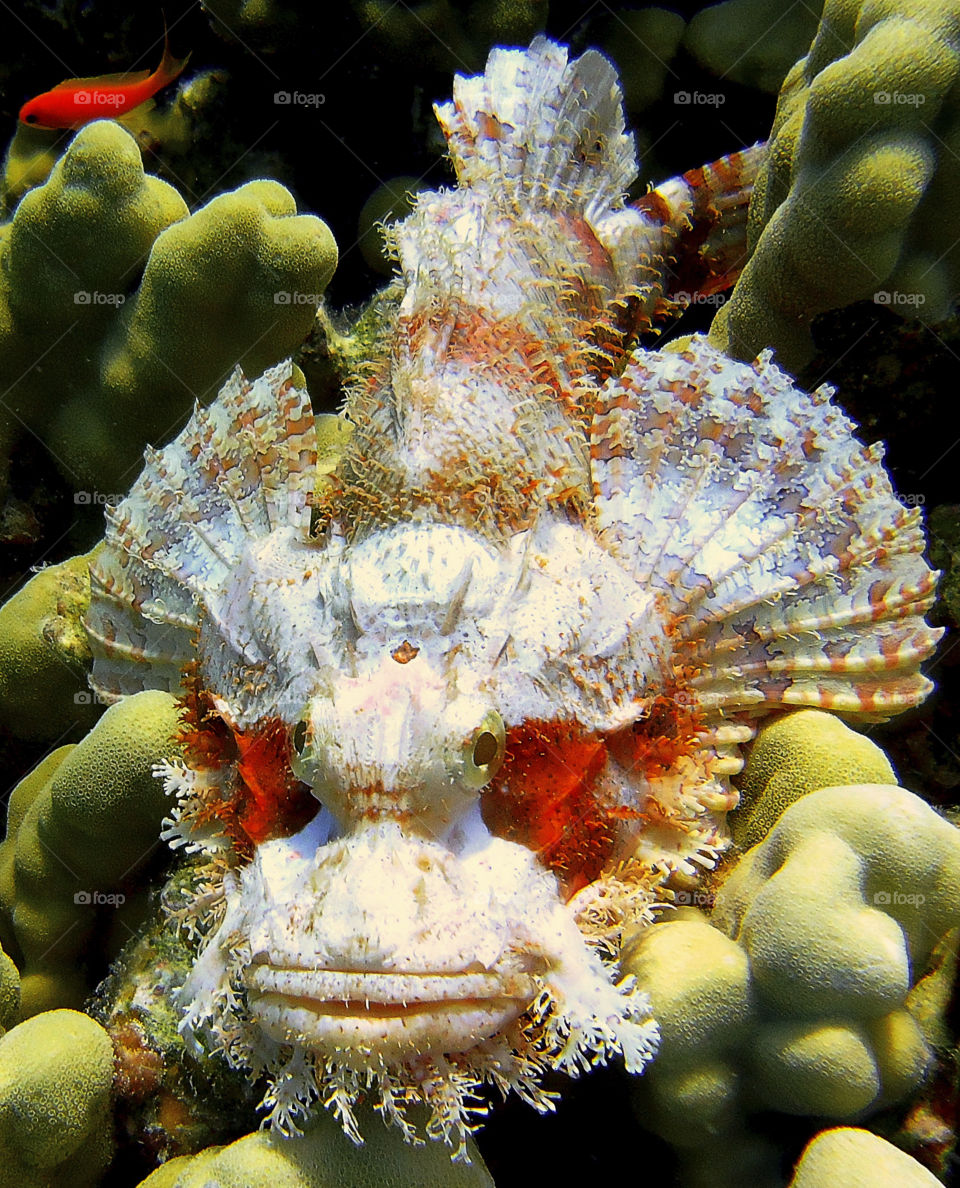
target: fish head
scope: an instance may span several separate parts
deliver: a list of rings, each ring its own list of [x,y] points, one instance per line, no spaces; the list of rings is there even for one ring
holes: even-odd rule
[[[619,1050],[638,1065],[649,1056],[655,1036],[644,997],[614,983],[555,874],[532,846],[507,837],[485,819],[484,798],[509,766],[508,732],[491,690],[466,667],[450,663],[450,642],[417,635],[417,646],[403,638],[349,672],[331,672],[317,685],[290,731],[292,769],[323,807],[299,833],[263,841],[224,878],[223,912],[181,991],[185,1036],[226,1047],[245,1063],[281,1072],[291,1059],[303,1065],[294,1092],[302,1103],[342,1085],[346,1107],[370,1078],[385,1092],[425,1102],[446,1118],[441,1088],[456,1083],[457,1116],[469,1094],[495,1070],[506,1081],[529,1087],[550,1067],[569,1071]],[[273,1125],[287,1127],[290,1102],[266,1096]]]
[[[396,820],[406,834],[442,838],[478,801],[483,787],[495,776],[505,757],[505,725],[491,699],[475,692],[461,692],[445,673],[405,640],[370,673],[359,677],[339,676],[329,689],[312,697],[293,733],[293,771],[331,813],[342,833],[351,833],[376,820]]]
[[[35,97],[23,104],[18,113],[19,122],[27,126],[56,130],[64,127],[63,116],[56,108],[55,104],[51,102],[49,92]]]

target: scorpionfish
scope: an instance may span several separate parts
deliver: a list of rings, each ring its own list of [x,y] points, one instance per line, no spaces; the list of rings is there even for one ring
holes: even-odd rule
[[[737,795],[730,780],[762,714],[811,705],[874,721],[919,703],[930,687],[918,669],[939,638],[923,621],[937,578],[924,562],[920,511],[898,503],[877,446],[863,447],[826,387],[807,395],[764,353],[751,365],[728,359],[701,337],[655,352],[640,343],[694,282],[702,293],[730,283],[760,145],[681,176],[628,204],[637,165],[613,66],[593,50],[568,62],[567,49],[541,36],[527,50],[493,49],[483,75],[455,78],[452,101],[437,106],[458,184],[418,196],[412,213],[390,233],[399,268],[380,349],[349,388],[343,416],[351,432],[331,474],[317,483],[317,421],[289,362],[250,382],[239,372],[164,450],[151,451],[130,495],[108,513],[106,547],[92,569],[93,686],[106,701],[155,687],[182,697],[184,755],[158,769],[175,801],[164,835],[193,862],[193,881],[166,907],[197,947],[179,998],[186,1042],[262,1079],[265,1122],[288,1135],[322,1102],[360,1142],[355,1110],[361,1096],[417,1142],[410,1106],[427,1107],[426,1132],[463,1154],[487,1085],[548,1111],[547,1070],[577,1074],[618,1055],[635,1072],[655,1055],[659,1035],[645,994],[616,970],[621,937],[718,860]]]

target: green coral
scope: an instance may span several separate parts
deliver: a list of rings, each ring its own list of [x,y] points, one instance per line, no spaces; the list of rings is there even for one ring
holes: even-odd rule
[[[920,1085],[931,1056],[923,1028],[911,1012],[910,987],[922,977],[939,942],[960,923],[960,832],[915,796],[895,786],[876,784],[822,789],[803,796],[785,810],[766,840],[741,858],[719,890],[710,921],[691,909],[636,935],[624,948],[623,965],[648,992],[664,1038],[656,1061],[635,1092],[641,1119],[677,1147],[686,1164],[685,1184],[752,1182],[775,1185],[777,1153],[747,1125],[752,1113],[769,1110],[852,1121],[905,1098]]]
[[[743,1055],[756,1028],[757,1011],[746,951],[693,909],[684,908],[674,918],[641,931],[624,946],[621,960],[624,973],[633,974],[651,999],[653,1013],[661,1029],[661,1041],[656,1060],[632,1091],[640,1122],[674,1146],[683,1166],[683,1182],[693,1188],[751,1183],[763,1188],[774,1185],[777,1152],[749,1133],[745,1121]]]
[[[303,33],[303,18],[296,5],[275,0],[209,0],[203,7],[211,19],[212,28],[218,35],[229,40],[239,39],[244,46],[251,43],[260,50],[271,54],[290,47]]]
[[[48,755],[13,788],[8,801],[5,839],[0,845],[0,938],[6,950],[22,965],[22,954],[14,932],[12,922],[17,896],[15,868],[16,840],[21,825],[30,807],[42,792],[62,762],[73,749],[72,744],[57,749]]]
[[[731,817],[732,834],[738,845],[746,849],[760,842],[769,832],[784,811],[799,798],[820,788],[846,784],[897,784],[897,779],[889,760],[878,746],[846,725],[837,717],[824,711],[804,709],[772,718],[761,727],[740,780],[741,806]]]
[[[56,1188],[69,1182],[72,1188],[84,1188],[97,1184],[112,1155],[113,1127],[110,1101],[114,1067],[113,1047],[104,1029],[86,1015],[70,1010],[55,1010],[18,1025],[0,1039],[0,1188]]]
[[[109,495],[127,489],[145,441],[165,441],[196,399],[207,397],[237,362],[254,375],[291,352],[310,330],[318,299],[336,267],[336,249],[328,228],[315,216],[297,215],[293,197],[277,182],[253,182],[216,198],[190,216],[181,196],[168,184],[144,174],[137,142],[114,122],[97,121],[77,134],[45,184],[28,192],[0,236],[0,375],[8,376],[0,443],[8,453],[24,426],[43,439],[70,483]]]
[[[932,323],[946,316],[960,287],[960,248],[956,242],[953,198],[960,182],[960,92],[955,84],[960,68],[960,2],[956,0],[828,0],[811,51],[791,69],[780,94],[766,165],[760,172],[750,208],[748,238],[752,253],[727,305],[718,313],[711,330],[712,341],[740,359],[753,359],[763,347],[773,346],[783,367],[796,372],[813,354],[809,325],[817,314],[868,298]]]
[[[239,1132],[256,1128],[258,1095],[221,1060],[207,1058],[188,1049],[178,1028],[182,1014],[176,995],[196,961],[196,947],[176,928],[170,915],[154,906],[153,915],[137,936],[128,942],[86,1009],[112,1037],[118,1057],[118,1073],[115,1084],[118,1122],[126,1133],[149,1136],[150,1148],[161,1161],[197,1151],[213,1143],[230,1141]],[[176,866],[161,895],[171,910],[199,893],[197,869],[190,860]]]
[[[0,1037],[10,1027],[14,1024],[19,1016],[20,1006],[20,988],[19,971],[9,955],[0,948]]]
[[[19,123],[5,154],[0,179],[0,196],[4,213],[10,214],[22,196],[29,190],[44,183],[55,166],[61,151],[62,132]]]
[[[773,1010],[808,1020],[845,1016],[879,1020],[902,1004],[914,974],[920,974],[937,941],[960,921],[960,832],[917,797],[899,788],[882,785],[861,785],[811,792],[786,811],[764,843],[747,853],[724,882],[713,913],[713,923],[746,946],[755,983],[763,1002]]]
[[[842,1127],[821,1132],[805,1148],[788,1188],[833,1188],[837,1184],[847,1188],[939,1188],[940,1181],[913,1159],[884,1139],[866,1130]]]
[[[204,1188],[213,1181],[220,1188],[248,1188],[253,1184],[269,1184],[274,1188],[405,1188],[414,1183],[420,1188],[493,1188],[493,1182],[472,1142],[468,1146],[471,1163],[451,1163],[449,1150],[438,1142],[416,1147],[403,1142],[400,1133],[387,1127],[371,1109],[363,1117],[364,1146],[357,1146],[343,1134],[333,1115],[322,1113],[303,1136],[289,1139],[264,1131],[246,1136],[223,1148],[212,1148],[195,1156],[173,1159],[144,1180],[140,1188]]]
[[[158,844],[159,825],[168,807],[152,766],[159,760],[178,753],[178,704],[169,694],[150,690],[128,698],[107,710],[92,731],[78,745],[60,748],[15,789],[11,797],[7,839],[0,848],[0,892],[8,924],[22,955],[22,1013],[27,1016],[53,1006],[78,1005],[90,990],[78,961],[96,926],[98,905],[120,909]],[[124,939],[130,935],[143,905],[133,896]]]
[[[387,0],[351,0],[351,7],[365,34],[384,56],[403,61],[416,60],[439,71],[469,73],[482,70],[489,50],[496,45],[527,45],[543,27],[546,16],[546,4],[541,0],[473,0],[464,6],[447,0],[420,0],[416,3],[399,5]]]
[[[774,93],[778,91],[786,75],[798,58],[806,52],[816,31],[821,5],[815,2],[785,6],[778,0],[726,0],[702,10],[691,19],[684,38],[684,46],[701,65],[720,78]]]
[[[403,63],[408,70],[412,60],[433,70],[471,72],[482,68],[488,51],[493,45],[526,45],[544,25],[547,13],[547,0],[435,0],[421,0],[400,6],[385,0],[350,0],[349,9],[351,14],[350,41],[364,40],[367,52]],[[214,31],[228,39],[236,39],[270,53],[294,51],[304,38],[318,31],[311,6],[274,0],[211,0],[203,6],[212,18]]]
[[[0,726],[23,739],[50,741],[59,738],[73,726],[87,727],[93,724],[99,712],[85,681],[91,660],[89,644],[81,622],[89,604],[89,565],[97,550],[44,569],[31,578],[21,590],[0,607]]]

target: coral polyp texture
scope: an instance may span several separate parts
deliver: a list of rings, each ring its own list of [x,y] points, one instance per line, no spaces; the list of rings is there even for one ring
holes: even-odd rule
[[[79,1188],[94,1188],[113,1154],[113,1122],[111,1104],[115,1053],[108,1033],[90,1017],[74,1010],[55,1010],[21,1024],[0,1038],[0,1149],[4,1154],[0,1167],[0,1187],[5,1188],[57,1188],[68,1183]]]
[[[21,958],[21,1011],[25,1016],[53,1007],[80,1006],[92,988],[81,960],[97,927],[97,904],[120,907],[121,943],[127,940],[147,910],[136,894],[146,880],[166,807],[162,789],[153,775],[153,764],[178,752],[178,705],[168,693],[146,691],[110,708],[78,745],[58,748],[14,788],[9,802],[6,839],[0,846],[0,901]],[[118,818],[125,822],[121,835],[115,830]]]
[[[89,604],[89,568],[91,553],[42,569],[0,608],[0,727],[21,738],[52,741],[61,739],[72,726],[92,726],[99,711],[87,687],[86,676],[93,656],[81,622]]]
[[[799,796],[763,841],[744,856],[721,885],[710,918],[688,907],[634,936],[624,947],[623,966],[648,992],[663,1035],[658,1058],[634,1097],[644,1123],[674,1145],[682,1158],[684,1185],[778,1184],[781,1154],[748,1123],[759,1113],[771,1111],[843,1121],[859,1120],[904,1100],[918,1089],[932,1062],[938,1036],[926,1034],[927,1013],[916,1008],[914,992],[926,976],[936,976],[939,948],[960,923],[960,832],[917,797],[896,786],[866,784],[820,789]]]
[[[888,758],[876,743],[852,730],[837,717],[819,710],[800,710],[775,717],[762,726],[752,747],[743,773],[738,782],[741,800],[738,812],[732,820],[733,837],[739,847],[746,849],[761,842],[785,810],[798,799],[819,788],[852,783],[874,784],[898,782]]]
[[[166,1163],[143,1182],[140,1188],[207,1188],[214,1183],[220,1188],[248,1188],[252,1185],[270,1185],[281,1188],[367,1188],[371,1185],[395,1188],[416,1184],[420,1188],[494,1188],[494,1181],[478,1156],[471,1140],[472,1161],[452,1166],[442,1147],[404,1145],[394,1134],[375,1124],[365,1128],[369,1138],[361,1148],[341,1141],[333,1119],[318,1118],[304,1135],[288,1138],[262,1131],[247,1135],[225,1147],[211,1149],[191,1157],[178,1157]]]
[[[92,502],[127,489],[145,440],[166,440],[181,424],[197,399],[208,398],[238,361],[258,371],[295,349],[310,329],[318,300],[334,270],[337,250],[326,224],[313,215],[298,215],[292,195],[276,182],[253,182],[215,198],[192,214],[175,188],[144,172],[137,142],[117,124],[100,120],[79,131],[45,183],[26,193],[0,238],[0,373],[7,377],[0,427],[0,463],[4,468],[25,429],[44,441],[66,480]]]
[[[731,299],[713,321],[711,340],[742,359],[750,359],[764,347],[775,347],[779,362],[795,371],[814,353],[809,326],[815,315],[865,299],[930,323],[946,318],[960,290],[960,263],[954,231],[953,199],[959,179],[956,147],[960,128],[956,82],[960,60],[960,5],[954,0],[887,0],[865,3],[828,0],[811,50],[789,72],[780,94],[767,160],[759,175],[749,217],[750,258]]]
[[[906,1154],[882,1138],[867,1131],[846,1126],[822,1132],[806,1148],[788,1188],[828,1188],[839,1183],[854,1188],[936,1188],[942,1182]]]
[[[151,451],[129,495],[107,513],[106,543],[95,559],[86,625],[94,658],[91,686],[115,715],[138,698],[179,699],[179,749],[157,767],[172,801],[163,835],[188,861],[164,893],[165,910],[197,951],[177,996],[184,1038],[197,1058],[217,1057],[260,1080],[264,1118],[280,1136],[313,1126],[319,1102],[359,1141],[361,1098],[412,1141],[426,1133],[465,1157],[485,1083],[548,1111],[547,1071],[579,1074],[617,1055],[636,1073],[655,1055],[659,1033],[645,992],[615,966],[623,933],[649,923],[672,878],[691,886],[725,849],[741,750],[767,712],[792,707],[834,708],[871,722],[918,704],[931,686],[918,670],[939,637],[921,618],[935,592],[918,511],[897,502],[878,447],[863,447],[826,388],[807,395],[765,355],[738,364],[696,336],[679,350],[643,353],[636,341],[669,306],[670,268],[694,238],[699,269],[720,288],[735,269],[722,233],[739,220],[758,154],[750,150],[668,182],[632,206],[622,200],[637,171],[613,67],[595,51],[569,62],[565,48],[541,37],[526,51],[494,50],[483,76],[456,78],[453,101],[436,108],[458,176],[456,189],[418,194],[412,213],[387,236],[400,264],[397,292],[344,408],[350,426],[318,482],[318,425],[290,364],[248,381],[240,371],[168,447]]]

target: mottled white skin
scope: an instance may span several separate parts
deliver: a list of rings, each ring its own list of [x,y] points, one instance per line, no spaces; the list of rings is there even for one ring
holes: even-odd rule
[[[593,1018],[607,1019],[628,1051],[648,1049],[656,1033],[648,1023],[634,1024],[631,1016],[645,1014],[642,997],[625,997],[612,986],[600,960],[587,947],[572,915],[558,897],[555,879],[525,847],[490,837],[475,810],[444,844],[405,836],[394,822],[381,823],[313,850],[313,825],[301,836],[260,845],[253,861],[228,884],[226,917],[183,988],[191,1026],[214,1012],[223,982],[238,974],[245,986],[250,1015],[266,1036],[318,1052],[359,1071],[375,1070],[423,1056],[464,1053],[512,1023],[545,989],[573,1029]],[[226,939],[240,932],[244,939],[241,961],[232,959]]]
[[[598,544],[586,527],[545,516],[534,530],[517,533],[500,546],[463,527],[432,522],[397,524],[347,546],[334,535],[320,547],[286,527],[248,542],[222,593],[220,615],[201,622],[200,659],[210,687],[227,701],[238,726],[247,726],[270,714],[296,723],[312,699],[318,730],[323,720],[330,745],[355,748],[337,764],[371,765],[392,784],[419,762],[388,747],[380,722],[403,712],[392,700],[406,686],[431,737],[440,702],[473,696],[499,711],[505,722],[577,718],[586,729],[611,730],[637,719],[651,678],[659,677],[667,649],[652,598]],[[390,654],[406,640],[421,651],[407,667],[393,661]],[[404,747],[424,745],[411,720],[393,740]],[[265,666],[263,687],[250,684],[252,668]],[[584,683],[591,670],[604,685],[592,691]]]

